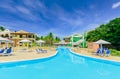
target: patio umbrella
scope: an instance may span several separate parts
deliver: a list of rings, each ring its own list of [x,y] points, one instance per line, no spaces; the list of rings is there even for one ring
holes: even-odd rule
[[[54,45],[60,44],[58,43],[54,43]]]
[[[21,43],[19,42],[23,43],[27,43],[27,47],[28,47],[28,43],[32,42],[31,41],[27,39],[24,39],[18,42]]]
[[[57,43],[53,43],[56,45],[65,45],[69,43],[67,42],[66,42],[63,40]]]
[[[10,43],[12,41],[6,38],[0,37],[0,45],[1,43],[1,42],[5,42],[7,45],[8,48],[8,43]]]
[[[44,43],[46,42],[42,40],[39,40],[35,42],[40,44],[40,48],[43,42]]]
[[[24,39],[18,42],[24,42],[22,43],[27,42],[31,42],[31,41],[27,39]]]
[[[67,43],[63,40],[58,43],[58,44],[65,45],[69,43]]]
[[[97,41],[94,43],[100,44],[100,45],[102,49],[102,44],[111,44],[111,43],[101,39]]]
[[[45,41],[41,40],[39,40],[35,42],[39,43],[45,43]]]
[[[10,42],[10,40],[6,38],[0,37],[0,42]]]

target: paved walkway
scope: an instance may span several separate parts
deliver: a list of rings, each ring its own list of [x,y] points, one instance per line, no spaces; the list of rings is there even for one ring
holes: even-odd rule
[[[41,58],[47,57],[52,55],[56,53],[56,52],[55,48],[51,47],[44,47],[41,49],[48,50],[48,52],[46,53],[39,53],[39,54],[34,50],[39,47],[31,47],[33,48],[29,48],[29,50],[21,52],[20,50],[24,48],[13,48],[13,51],[11,56],[0,56],[0,62],[6,62],[11,61],[24,60],[28,59]],[[94,50],[85,48],[73,48],[72,51],[81,55],[83,55],[97,58],[111,60],[115,61],[119,61],[120,63],[120,57],[114,56],[105,57],[107,56],[100,57],[102,56],[93,55],[92,52],[94,52]]]

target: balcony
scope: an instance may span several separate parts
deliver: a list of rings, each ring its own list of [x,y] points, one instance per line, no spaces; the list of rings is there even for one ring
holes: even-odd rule
[[[36,38],[30,38],[22,37],[24,38],[17,37],[13,37],[10,39],[25,39],[34,40]]]

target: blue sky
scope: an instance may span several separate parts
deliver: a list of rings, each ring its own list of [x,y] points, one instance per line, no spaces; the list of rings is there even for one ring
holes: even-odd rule
[[[69,35],[73,33],[81,33],[81,35],[84,31],[88,31],[97,27],[101,24],[106,23],[110,20],[120,16],[120,0],[0,0],[0,25],[2,25],[7,28],[13,30],[21,30],[21,29],[25,30],[29,32],[34,32],[39,35],[45,35],[49,33],[50,32],[52,32],[57,36],[63,37]]]

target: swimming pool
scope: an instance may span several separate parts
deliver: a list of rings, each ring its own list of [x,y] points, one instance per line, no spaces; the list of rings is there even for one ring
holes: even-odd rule
[[[99,61],[95,61],[88,58],[87,58],[72,54],[69,49],[68,49],[64,47],[59,47],[61,48],[57,48],[57,54],[55,56],[44,59],[27,61],[22,62],[6,63],[1,63],[0,66],[0,79],[119,79],[120,75],[120,66],[115,65],[111,64],[104,63]]]

